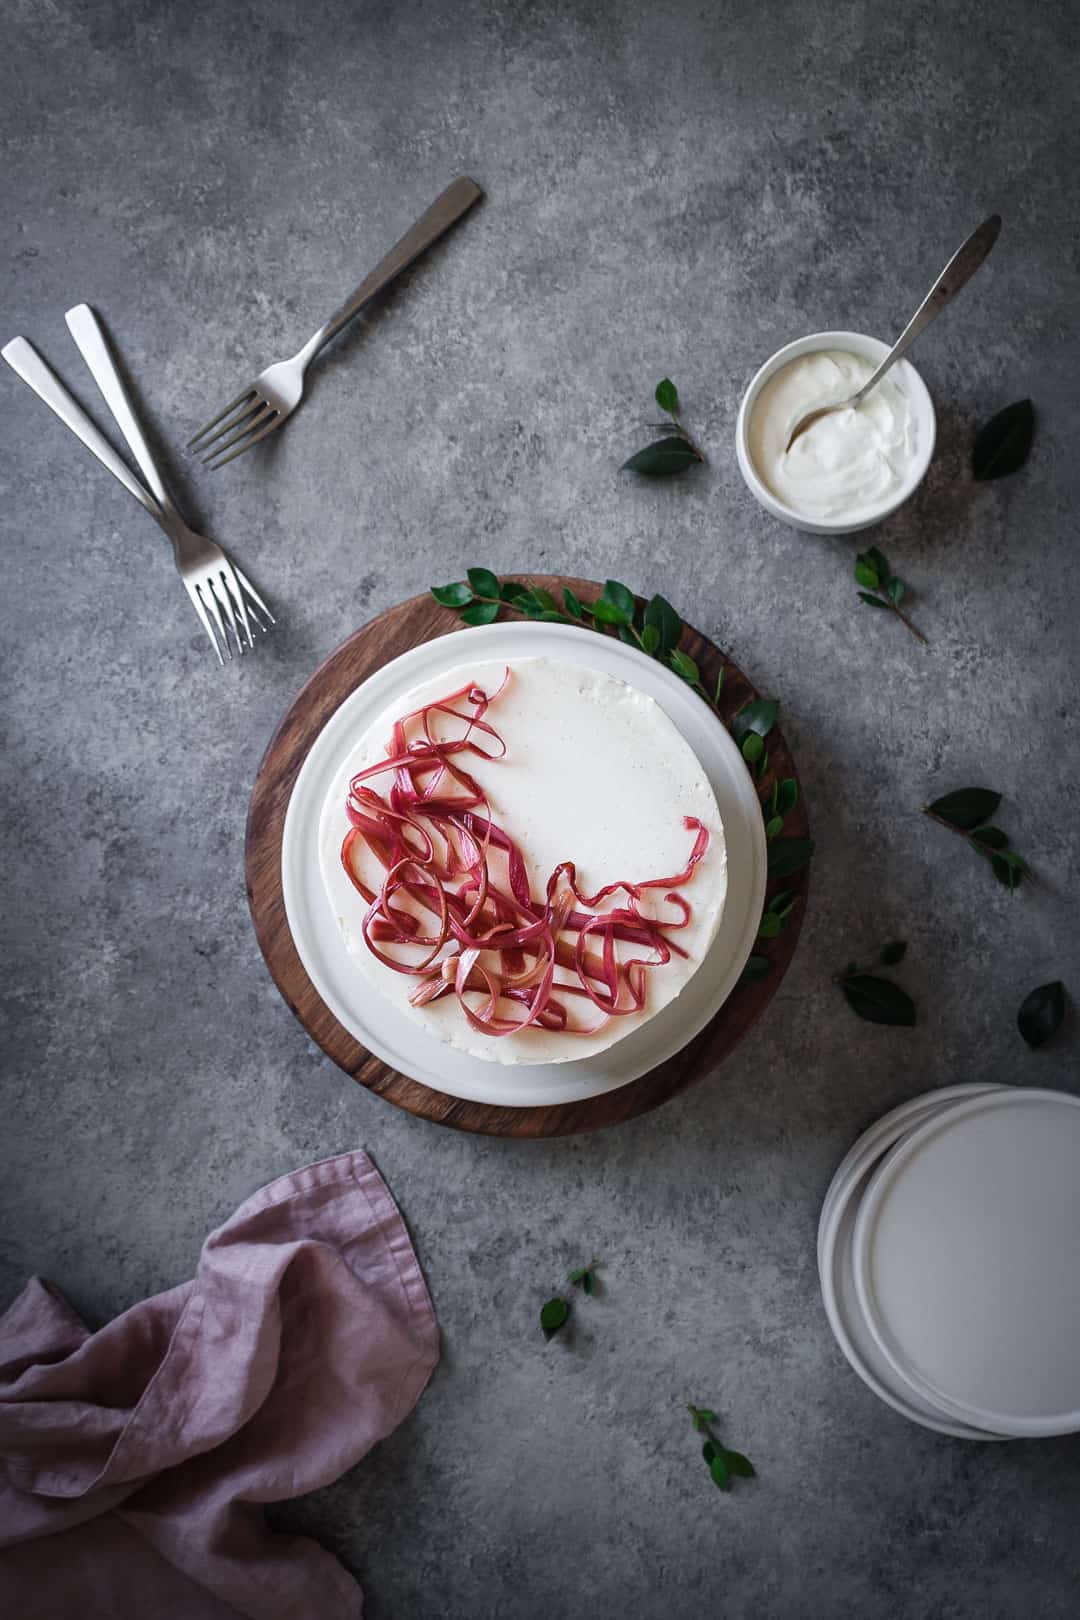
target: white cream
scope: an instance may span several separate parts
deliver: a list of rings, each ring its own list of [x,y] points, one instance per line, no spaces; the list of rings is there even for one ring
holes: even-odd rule
[[[882,506],[908,483],[917,456],[917,430],[912,404],[890,375],[882,380],[857,409],[830,413],[807,428],[787,451],[788,440],[798,421],[811,410],[849,398],[872,375],[874,364],[852,353],[829,348],[795,358],[767,381],[753,405],[748,434],[750,455],[760,478],[779,501],[798,514],[818,520],[850,518]]]
[[[360,932],[365,905],[341,868],[340,849],[348,824],[344,808],[350,777],[383,756],[394,719],[471,681],[493,692],[503,679],[504,663],[479,662],[453,668],[402,697],[359,738],[326,799],[320,823],[319,848],[324,886],[346,944],[364,980],[435,1037],[479,1058],[513,1065],[570,1061],[600,1052],[639,1027],[679,995],[704,958],[719,929],[727,888],[726,850],[719,810],[710,783],[688,743],[653,698],[604,673],[555,660],[533,658],[513,661],[510,683],[487,715],[506,743],[507,756],[498,762],[471,758],[467,766],[489,796],[495,820],[519,843],[538,896],[552,870],[562,860],[573,859],[586,892],[623,877],[630,880],[674,874],[684,868],[693,840],[682,819],[696,816],[710,831],[709,848],[682,893],[692,906],[691,924],[676,937],[686,952],[648,974],[648,998],[644,1012],[613,1019],[595,1035],[570,1037],[535,1028],[497,1039],[471,1029],[453,996],[416,1008],[407,999],[414,982],[384,966],[369,951]],[[671,916],[658,891],[642,899],[642,911]],[[366,851],[360,869],[373,888],[382,873]]]

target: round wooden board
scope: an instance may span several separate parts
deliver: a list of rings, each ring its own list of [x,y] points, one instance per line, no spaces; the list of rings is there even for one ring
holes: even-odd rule
[[[283,902],[280,858],[285,815],[294,784],[311,746],[335,710],[374,671],[411,648],[460,628],[457,616],[425,594],[396,605],[350,636],[315,672],[288,709],[261,762],[249,805],[245,852],[247,891],[257,939],[278,989],[309,1035],[339,1066],[368,1089],[420,1117],[458,1129],[503,1136],[537,1137],[567,1134],[614,1124],[656,1107],[717,1066],[755,1022],[773,996],[795,952],[809,879],[806,867],[786,880],[770,881],[770,893],[783,886],[800,897],[780,938],[758,943],[757,952],[772,959],[773,969],[764,979],[739,984],[709,1024],[676,1055],[636,1081],[593,1098],[550,1107],[499,1107],[450,1097],[393,1070],[359,1044],[324,1005],[300,961],[289,930]],[[742,672],[708,639],[687,625],[680,646],[696,660],[710,692],[723,666],[722,710],[725,722],[757,693]],[[762,789],[778,778],[798,776],[783,734],[775,729],[768,738],[769,768]],[[560,595],[565,584],[587,601],[600,593],[595,582],[560,576],[517,576]],[[801,791],[796,809],[786,818],[784,836],[807,836],[807,819]]]

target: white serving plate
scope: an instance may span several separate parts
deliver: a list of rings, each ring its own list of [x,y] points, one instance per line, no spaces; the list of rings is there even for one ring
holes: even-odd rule
[[[838,1346],[853,1370],[880,1399],[905,1418],[933,1431],[956,1438],[985,1441],[998,1440],[1004,1437],[958,1421],[921,1397],[899,1377],[874,1340],[860,1308],[852,1267],[852,1238],[863,1192],[880,1157],[920,1122],[948,1110],[958,1102],[995,1088],[964,1084],[914,1098],[889,1113],[862,1135],[839,1166],[825,1199],[818,1231],[818,1265],[825,1311]]]
[[[852,1260],[859,1305],[879,1349],[907,1387],[962,1422],[1018,1438],[1080,1431],[1080,1222],[1080,1099],[1062,1092],[1009,1088],[950,1107],[915,1127],[881,1162],[870,1180],[856,1219]]]
[[[753,781],[729,732],[691,689],[664,667],[617,640],[556,624],[508,623],[462,630],[412,649],[378,670],[342,703],[313,743],[293,789],[285,819],[281,853],[283,898],[290,932],[306,972],[326,1006],[357,1041],[388,1065],[450,1096],[497,1106],[546,1106],[583,1100],[630,1083],[677,1053],[711,1020],[733,989],[755,942],[766,887],[767,853],[761,811]],[[728,893],[721,927],[702,965],[678,998],[637,1030],[606,1051],[569,1063],[507,1067],[478,1060],[437,1040],[363,983],[349,954],[324,891],[319,863],[318,830],[322,805],[356,738],[393,702],[420,683],[464,662],[528,656],[560,658],[616,676],[655,699],[694,750],[713,788],[724,824],[728,864]]]

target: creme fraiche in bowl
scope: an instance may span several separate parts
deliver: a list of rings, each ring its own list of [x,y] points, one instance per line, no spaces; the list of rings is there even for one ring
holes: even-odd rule
[[[936,419],[930,396],[920,376],[906,360],[898,360],[857,409],[830,413],[809,426],[788,450],[790,434],[801,417],[820,406],[838,403],[858,392],[891,346],[862,334],[836,331],[815,333],[784,346],[759,369],[744,395],[736,426],[737,459],[745,482],[760,504],[772,515],[798,529],[822,535],[854,532],[879,522],[909,498],[925,475],[935,447]]]

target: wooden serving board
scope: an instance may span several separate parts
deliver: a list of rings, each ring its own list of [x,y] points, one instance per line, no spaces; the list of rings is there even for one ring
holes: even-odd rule
[[[278,989],[311,1038],[345,1071],[370,1090],[422,1118],[459,1129],[502,1136],[537,1137],[567,1134],[618,1123],[658,1106],[715,1068],[747,1032],[772,998],[792,958],[798,938],[808,884],[807,868],[787,879],[770,882],[769,893],[783,887],[800,896],[783,934],[754,948],[774,963],[765,979],[739,984],[709,1024],[679,1053],[636,1081],[586,1100],[550,1106],[514,1108],[458,1099],[434,1090],[387,1066],[354,1039],[323,1003],[303,967],[290,934],[283,901],[280,858],[286,810],[296,778],[315,739],[342,702],[377,669],[409,649],[460,628],[457,615],[423,594],[393,607],[350,636],[312,675],[284,716],[261,761],[249,806],[245,853],[247,891],[257,939]],[[680,646],[698,662],[707,689],[713,690],[721,666],[725,672],[721,704],[725,722],[757,693],[746,677],[711,641],[687,625]],[[776,729],[768,736],[769,771],[761,787],[770,786],[774,777],[798,777],[784,736]],[[574,577],[519,576],[560,596],[565,584],[588,602],[600,593],[600,585]],[[796,809],[786,818],[784,836],[807,836],[807,819],[801,791]]]

